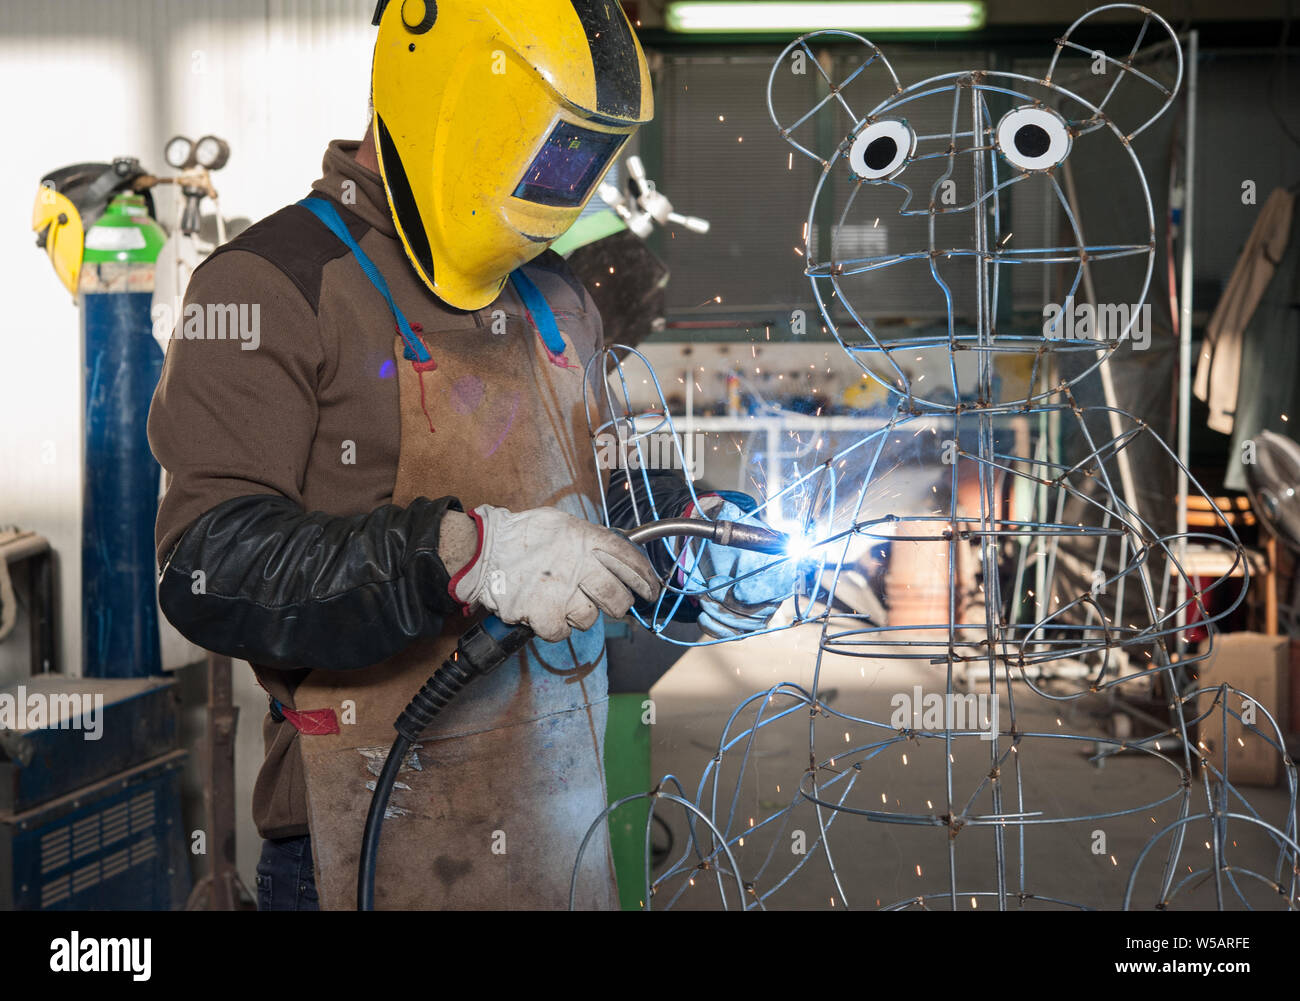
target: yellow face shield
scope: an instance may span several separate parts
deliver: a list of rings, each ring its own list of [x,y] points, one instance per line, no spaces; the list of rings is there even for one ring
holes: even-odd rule
[[[480,309],[495,300],[510,272],[540,254],[573,224],[630,135],[654,114],[648,63],[617,0],[389,0],[380,13],[372,82],[375,144],[389,205],[408,257],[425,284],[442,300],[459,309]]]
[[[33,210],[32,229],[38,236],[38,245],[46,251],[59,279],[72,295],[76,296],[84,248],[84,230],[80,213],[71,200],[48,184],[42,184],[39,188]]]

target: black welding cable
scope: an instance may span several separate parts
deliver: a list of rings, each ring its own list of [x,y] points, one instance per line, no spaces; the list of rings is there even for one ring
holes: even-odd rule
[[[379,838],[382,830],[382,822],[398,772],[411,747],[411,741],[399,733],[392,746],[376,783],[365,825],[361,849],[361,864],[359,868],[357,905],[359,910],[373,910]]]
[[[377,781],[364,829],[358,868],[357,910],[373,910],[379,843],[388,802],[401,767],[412,747],[440,714],[475,676],[495,669],[506,657],[522,648],[533,636],[531,629],[523,625],[506,626],[492,617],[471,628],[462,638],[457,649],[425,683],[408,704],[394,724],[398,735],[389,752]]]

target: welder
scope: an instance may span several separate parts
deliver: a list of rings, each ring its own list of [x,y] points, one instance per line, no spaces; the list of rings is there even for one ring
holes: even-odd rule
[[[197,268],[185,298],[209,315],[235,303],[258,305],[259,347],[190,331],[172,340],[150,416],[150,444],[168,476],[157,525],[161,604],[168,618],[196,644],[249,661],[271,701],[263,729],[266,758],[253,792],[254,819],[265,843],[257,874],[260,909],[352,907],[362,826],[397,714],[478,615],[529,625],[538,638],[448,708],[413,750],[395,782],[377,877],[379,908],[550,908],[567,906],[576,846],[604,805],[603,746],[607,696],[603,621],[655,597],[673,554],[647,554],[600,523],[601,484],[588,438],[583,366],[602,345],[601,324],[589,295],[549,246],[574,222],[630,136],[653,115],[647,59],[618,3],[599,0],[381,0],[372,73],[372,119],[361,142],[333,141],[309,196],[250,227]],[[688,610],[712,635],[734,635],[766,624],[784,594],[761,575],[703,597]],[[755,506],[744,494],[708,494],[696,512],[680,474],[659,470],[648,481],[661,516],[741,517]],[[617,898],[607,849],[579,874],[579,907],[614,908]],[[718,546],[694,571],[710,580],[743,574],[765,558]],[[612,520],[628,522],[641,478],[615,474],[608,486]]]

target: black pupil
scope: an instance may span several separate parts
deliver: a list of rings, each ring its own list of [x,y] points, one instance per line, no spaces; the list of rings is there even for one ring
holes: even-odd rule
[[[1027,124],[1018,128],[1014,137],[1014,143],[1018,151],[1023,155],[1029,158],[1037,158],[1043,156],[1048,150],[1050,146],[1050,138],[1047,132],[1040,126],[1033,124]]]
[[[885,136],[876,139],[869,144],[864,155],[864,161],[871,170],[878,171],[887,168],[893,161],[897,154],[897,144],[893,137]]]

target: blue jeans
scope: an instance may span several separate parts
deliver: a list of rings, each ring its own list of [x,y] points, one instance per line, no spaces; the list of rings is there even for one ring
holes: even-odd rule
[[[302,836],[276,840],[264,840],[262,852],[256,871],[257,907],[258,911],[319,911],[310,836]]]

